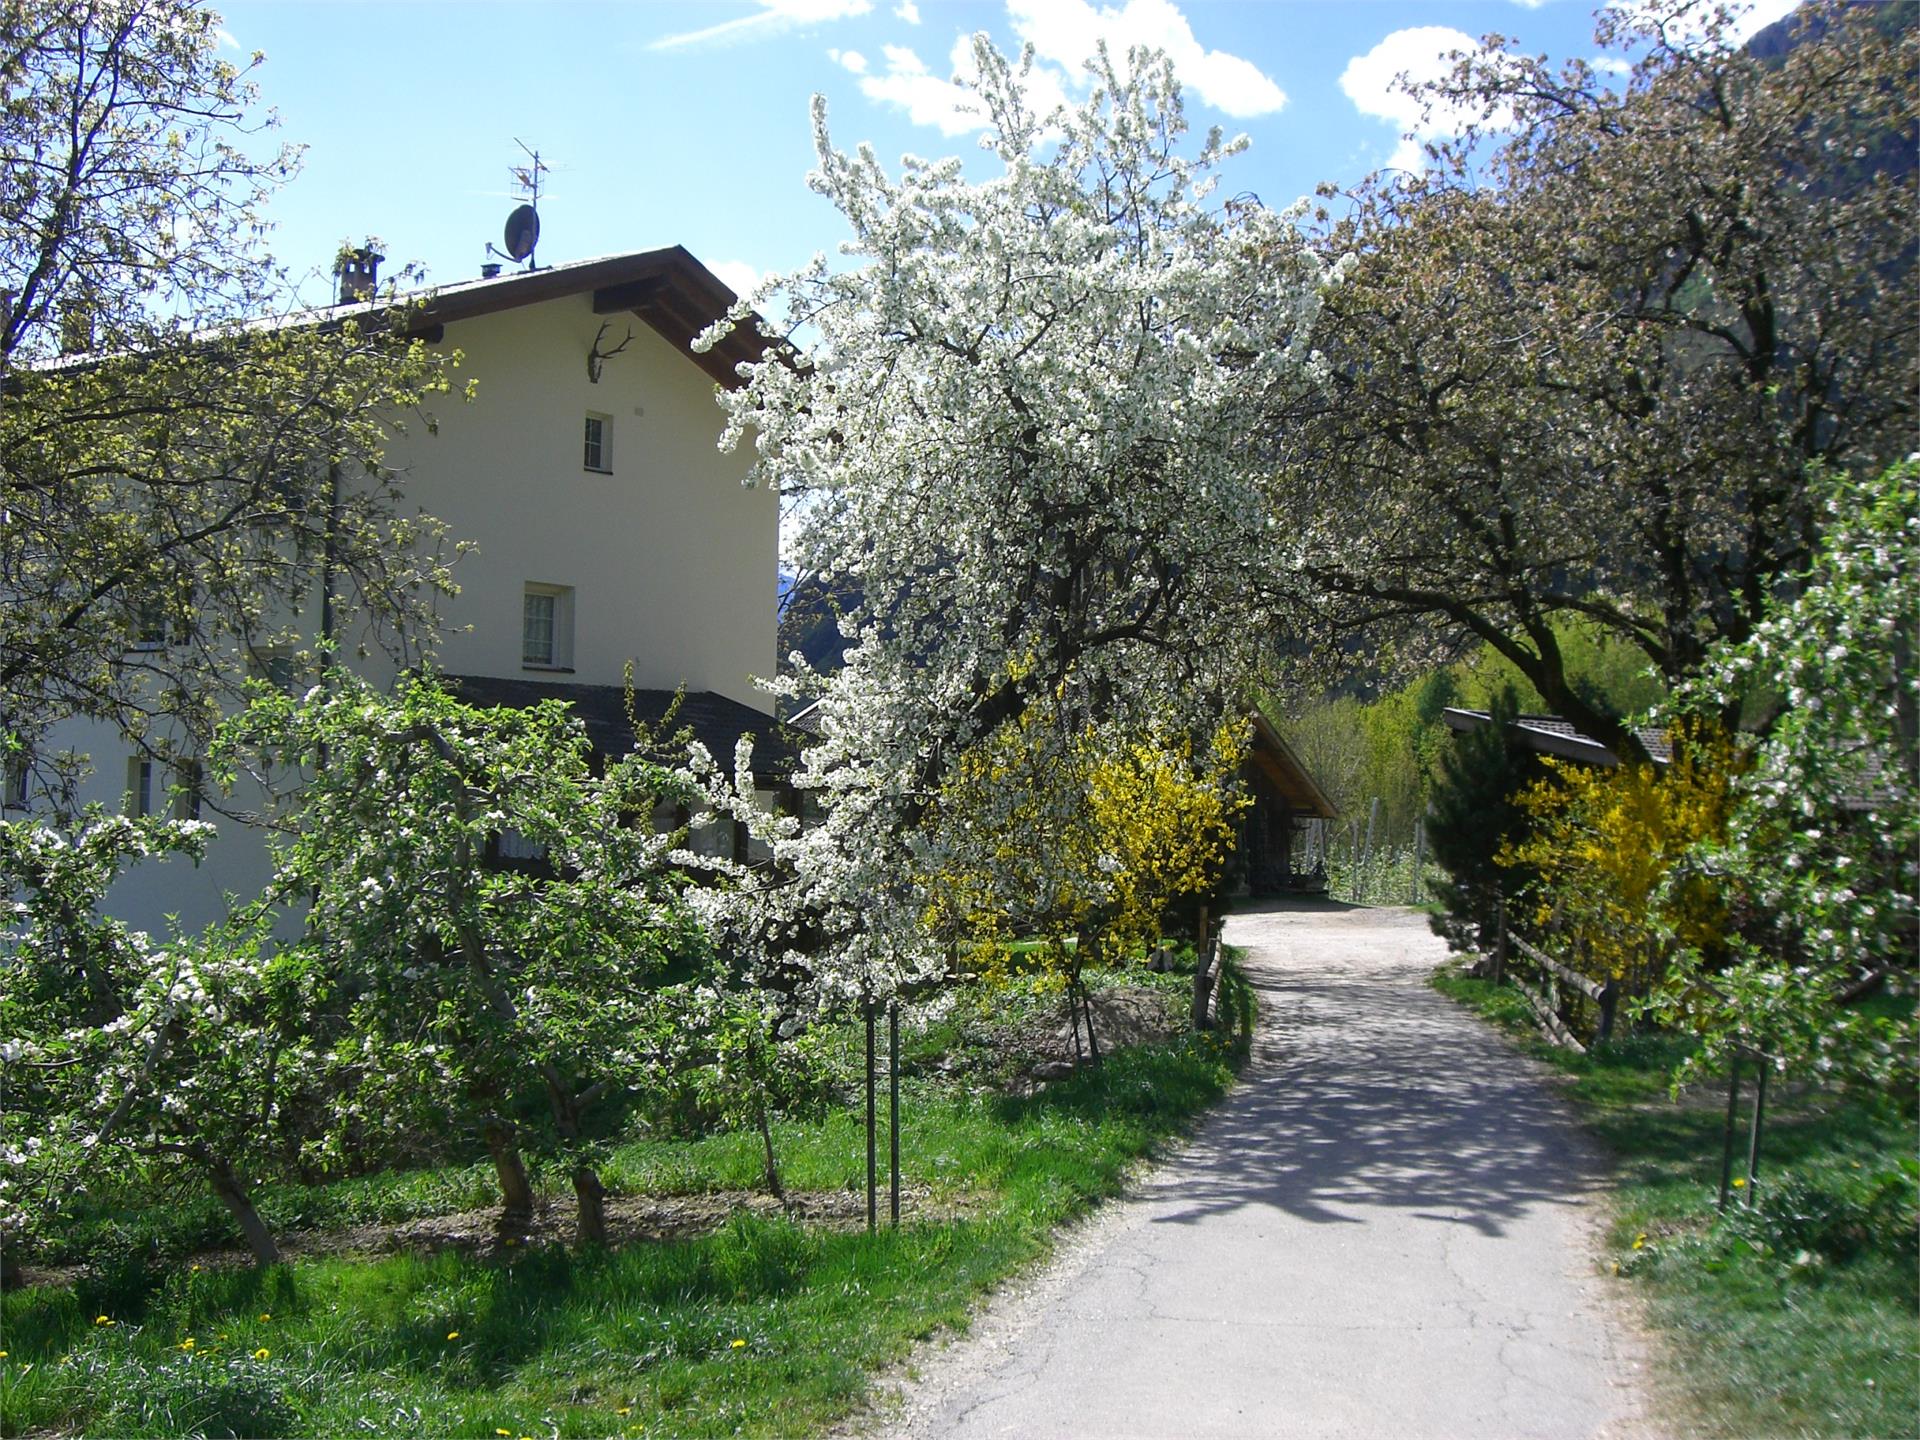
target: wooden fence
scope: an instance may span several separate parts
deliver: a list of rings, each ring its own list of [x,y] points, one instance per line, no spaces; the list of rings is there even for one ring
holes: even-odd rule
[[[1493,979],[1508,979],[1527,1001],[1542,1031],[1555,1043],[1584,1054],[1587,1049],[1563,1016],[1569,990],[1594,1005],[1597,1013],[1593,1026],[1593,1044],[1605,1043],[1611,1036],[1617,1011],[1619,987],[1617,981],[1598,982],[1561,962],[1506,927],[1503,914],[1498,928],[1493,959]]]

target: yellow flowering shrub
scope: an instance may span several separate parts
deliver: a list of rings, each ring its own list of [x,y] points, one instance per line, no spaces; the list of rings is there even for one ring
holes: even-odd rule
[[[1722,949],[1728,920],[1720,890],[1706,874],[1676,869],[1698,843],[1724,837],[1739,756],[1729,735],[1713,726],[1696,722],[1673,732],[1674,758],[1666,767],[1632,763],[1609,768],[1548,759],[1549,777],[1523,790],[1517,801],[1534,823],[1525,839],[1502,846],[1497,861],[1507,867],[1529,867],[1539,876],[1529,895],[1535,932],[1551,935],[1557,958],[1599,981],[1616,980],[1631,994],[1645,994],[1654,986],[1673,943],[1708,954]]]
[[[961,758],[941,794],[923,891],[930,896],[923,922],[970,952],[975,968],[994,979],[1013,961],[1012,942],[1037,938],[1041,945],[1025,957],[1070,985],[1095,951],[1122,955],[1155,938],[1169,904],[1209,888],[1232,847],[1235,816],[1246,801],[1233,790],[1246,743],[1245,724],[1224,724],[1200,746],[1188,735],[1153,733],[1120,734],[1101,726],[1065,731],[1052,711],[1037,706]]]

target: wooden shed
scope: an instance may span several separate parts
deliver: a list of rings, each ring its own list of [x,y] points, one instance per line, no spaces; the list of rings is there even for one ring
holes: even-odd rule
[[[1252,714],[1253,738],[1241,775],[1252,803],[1242,812],[1235,861],[1235,890],[1254,897],[1325,890],[1327,882],[1323,854],[1316,846],[1310,855],[1303,839],[1314,822],[1337,819],[1338,811],[1289,744],[1265,716],[1256,711]]]

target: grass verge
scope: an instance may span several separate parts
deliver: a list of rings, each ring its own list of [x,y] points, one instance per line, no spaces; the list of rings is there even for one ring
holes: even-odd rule
[[[1103,1065],[1020,1098],[920,1078],[906,1084],[902,1134],[905,1177],[935,1198],[927,1217],[872,1236],[743,1213],[702,1238],[577,1253],[544,1248],[487,1260],[459,1253],[314,1257],[259,1272],[162,1259],[192,1233],[155,1216],[123,1216],[113,1222],[161,1247],[90,1265],[73,1284],[14,1291],[0,1300],[0,1434],[76,1431],[119,1435],[790,1436],[820,1429],[860,1403],[870,1374],[939,1326],[963,1323],[977,1294],[1047,1249],[1051,1228],[1120,1187],[1129,1164],[1178,1132],[1227,1088],[1245,1043],[1245,1027],[1232,1037],[1206,1036],[1119,1051]],[[726,1190],[758,1176],[757,1137],[728,1134],[691,1142],[637,1141],[614,1153],[606,1172],[619,1189]],[[457,1205],[470,1199],[475,1178],[463,1170],[370,1179],[278,1197],[290,1211],[334,1220]],[[837,1111],[778,1130],[786,1183],[795,1190],[857,1187],[863,1175],[864,1138],[859,1115]]]
[[[1793,1088],[1769,1092],[1756,1194],[1737,1193],[1725,1215],[1716,1213],[1726,1092],[1669,1094],[1669,1076],[1687,1052],[1684,1037],[1636,1034],[1582,1057],[1540,1041],[1517,992],[1443,968],[1435,987],[1510,1030],[1523,1048],[1567,1076],[1566,1094],[1616,1161],[1611,1264],[1644,1287],[1680,1388],[1707,1433],[1761,1436],[1908,1437],[1920,1432],[1920,1285],[1916,1281],[1916,1236],[1920,1234],[1920,1171],[1913,1099]],[[1736,1173],[1743,1171],[1750,1086],[1741,1106]]]

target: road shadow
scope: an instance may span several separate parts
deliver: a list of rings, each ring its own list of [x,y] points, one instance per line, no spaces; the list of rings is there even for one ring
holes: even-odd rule
[[[1244,969],[1262,1007],[1260,1025],[1241,1085],[1212,1116],[1178,1163],[1158,1173],[1143,1192],[1156,1224],[1189,1224],[1242,1207],[1265,1205],[1319,1224],[1361,1224],[1367,1207],[1392,1207],[1496,1236],[1532,1206],[1579,1204],[1593,1192],[1604,1169],[1534,1066],[1487,1027],[1430,988],[1426,936],[1408,937],[1417,921],[1407,914],[1291,899],[1257,909],[1264,922],[1243,919],[1229,939],[1251,949]]]

